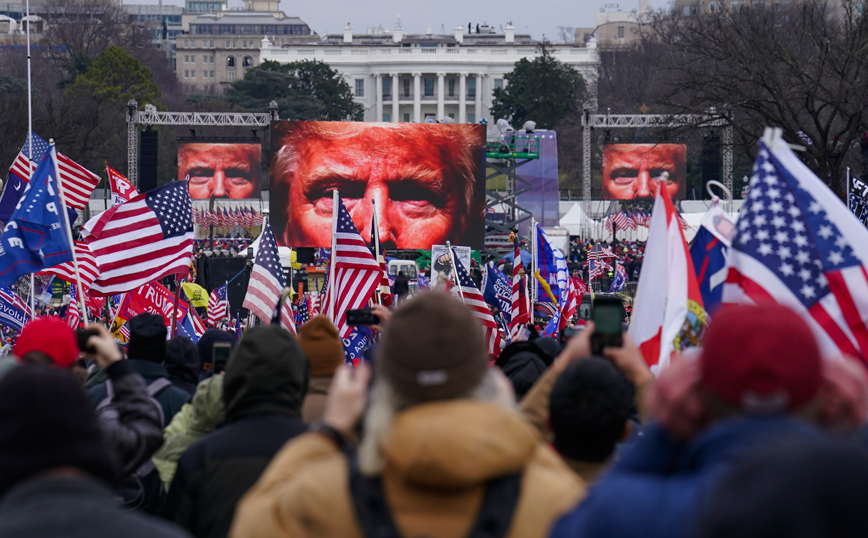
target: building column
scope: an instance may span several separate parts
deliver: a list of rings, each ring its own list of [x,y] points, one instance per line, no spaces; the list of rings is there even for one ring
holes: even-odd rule
[[[437,107],[437,119],[440,120],[445,117],[445,73],[437,73],[438,79]]]
[[[392,91],[391,95],[392,99],[392,113],[391,122],[399,122],[402,120],[399,116],[399,91],[400,93],[399,84],[399,75],[396,73],[391,73],[392,81]]]
[[[478,123],[482,118],[482,98],[483,74],[476,74],[475,77],[476,77],[475,112],[475,121]]]
[[[458,123],[467,123],[466,104],[466,81],[467,73],[460,73],[459,86],[459,112]]]
[[[375,77],[376,107],[376,122],[383,122],[383,101],[382,74],[376,74]]]
[[[421,73],[416,72],[412,74],[414,78],[414,98],[413,121],[418,123],[422,122],[421,113]]]

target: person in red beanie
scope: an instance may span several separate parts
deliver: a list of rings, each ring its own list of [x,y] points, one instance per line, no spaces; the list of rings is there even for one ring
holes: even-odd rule
[[[658,380],[649,400],[654,421],[645,428],[641,437],[620,453],[620,458],[592,490],[586,500],[554,526],[551,537],[638,536],[676,538],[698,536],[698,516],[732,468],[746,452],[782,439],[816,438],[824,436],[822,426],[857,428],[863,426],[868,407],[868,377],[863,367],[847,357],[824,360],[809,325],[795,312],[779,304],[725,306],[715,317],[706,334],[703,348],[675,359]]]

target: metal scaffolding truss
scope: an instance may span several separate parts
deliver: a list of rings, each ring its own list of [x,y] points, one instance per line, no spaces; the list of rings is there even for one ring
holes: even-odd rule
[[[268,113],[228,113],[166,112],[158,111],[154,105],[146,105],[144,111],[139,111],[137,102],[133,99],[128,102],[127,109],[128,137],[128,178],[138,189],[138,148],[139,144],[138,131],[138,125],[205,126],[230,126],[265,127],[269,126],[271,121],[279,119],[276,101],[271,101]]]
[[[723,127],[722,155],[723,167],[723,178],[726,188],[732,192],[733,186],[733,131],[730,118],[716,114],[687,114],[671,115],[649,114],[591,114],[590,108],[585,108],[582,116],[583,138],[583,179],[582,208],[587,216],[590,216],[591,194],[591,128],[602,128],[606,129],[623,128],[719,127]],[[724,201],[724,209],[729,211],[728,203]]]

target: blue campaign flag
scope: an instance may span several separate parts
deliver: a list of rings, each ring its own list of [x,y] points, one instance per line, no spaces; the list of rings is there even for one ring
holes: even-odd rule
[[[56,154],[53,147],[46,154],[35,171],[0,238],[0,286],[9,286],[21,275],[32,273],[73,260],[72,248],[62,212],[64,207],[60,200],[55,173]]]
[[[369,327],[365,326],[355,326],[350,334],[348,338],[342,339],[344,346],[345,362],[351,364],[357,359],[361,361],[364,350],[374,342],[373,330]]]
[[[0,326],[9,327],[21,330],[25,324],[29,322],[32,316],[31,315],[29,306],[9,288],[0,289]]]
[[[536,263],[536,268],[539,272],[541,278],[549,284],[552,293],[557,300],[559,306],[567,300],[568,292],[568,267],[563,253],[552,244],[542,227],[537,224],[535,233],[537,234]],[[537,302],[552,302],[539,282],[535,282],[537,289]]]
[[[489,304],[498,308],[507,324],[511,321],[511,306],[512,284],[511,280],[502,272],[492,265],[488,265],[483,284],[483,298]]]
[[[177,326],[178,333],[191,339],[193,343],[198,343],[199,337],[196,333],[191,319],[191,315],[188,312]]]
[[[615,276],[611,284],[609,293],[619,293],[623,291],[624,284],[627,282],[627,277],[626,270],[623,265],[619,264],[618,263],[616,271]]]
[[[31,171],[43,160],[43,156],[48,152],[50,144],[36,134],[31,133],[12,165],[8,177],[6,186],[0,199],[0,222],[9,222],[12,214],[15,210],[29,180]]]
[[[709,313],[713,312],[722,302],[723,285],[727,276],[727,262],[728,252],[734,227],[733,222],[727,214],[715,202],[704,216],[698,231],[690,246],[690,252],[694,269],[705,309]]]

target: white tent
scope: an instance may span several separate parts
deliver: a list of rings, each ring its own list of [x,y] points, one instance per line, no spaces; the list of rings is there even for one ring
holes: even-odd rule
[[[581,235],[583,228],[587,229],[589,225],[589,220],[582,208],[580,202],[575,202],[565,215],[560,219],[559,223],[560,227],[568,230],[571,235]]]

